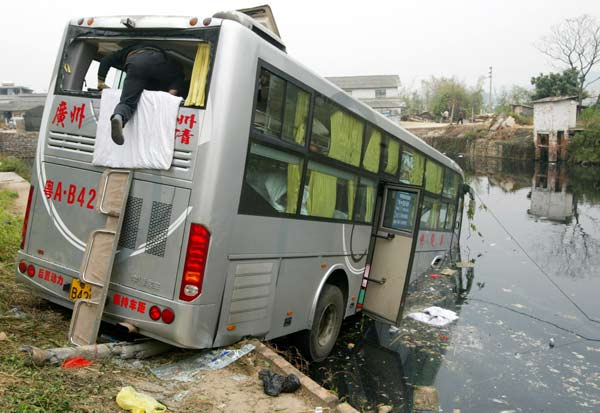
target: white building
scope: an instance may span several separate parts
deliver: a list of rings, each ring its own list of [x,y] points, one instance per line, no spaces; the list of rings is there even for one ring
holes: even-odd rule
[[[376,75],[372,76],[356,76],[328,77],[327,79],[343,90],[348,93],[353,97],[368,105],[378,112],[396,122],[400,122],[402,109],[405,105],[399,97],[400,80],[398,75]]]
[[[577,113],[577,104],[576,97],[550,97],[533,101],[535,158],[538,160],[546,160],[552,162],[566,159],[566,152],[569,139],[569,132],[576,127]]]

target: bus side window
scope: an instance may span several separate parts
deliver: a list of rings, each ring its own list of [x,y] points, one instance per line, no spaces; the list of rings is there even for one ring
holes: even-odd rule
[[[453,228],[454,222],[455,208],[454,204],[449,204],[448,206],[447,219],[445,225],[445,229],[448,230],[452,230]]]
[[[383,158],[382,169],[384,173],[395,176],[397,174],[399,165],[399,155],[400,145],[399,141],[386,134],[385,139],[386,144],[385,144],[383,152]]]
[[[436,199],[426,196],[423,201],[422,208],[420,226],[421,229],[430,230],[436,230],[439,220],[440,212],[440,200]]]
[[[425,159],[423,155],[411,149],[407,148],[402,151],[402,154],[400,176],[400,182],[416,185],[422,185],[425,163]]]
[[[263,133],[300,145],[304,145],[308,119],[309,103],[310,97],[309,93],[262,68],[259,78],[256,105],[254,120],[254,127]]]
[[[441,231],[445,230],[445,226],[447,222],[448,212],[448,204],[444,202],[441,203],[438,224],[436,229],[440,231]]]
[[[443,173],[444,171],[442,166],[431,160],[427,159],[426,163],[425,176],[425,187],[426,191],[436,194],[441,194],[443,185]]]
[[[240,205],[240,212],[259,215],[272,215],[276,213],[296,213],[299,193],[302,164],[302,160],[298,157],[260,145],[252,143],[245,174]]]
[[[361,157],[364,123],[356,117],[326,100],[323,96],[317,95],[315,102],[310,150],[351,165],[359,167]]]
[[[454,199],[458,192],[459,180],[459,176],[455,173],[446,168],[445,169],[444,179],[443,192],[443,196],[445,197]]]
[[[369,179],[362,177],[361,176],[357,191],[355,209],[355,213],[354,220],[362,222],[370,223],[372,222],[376,196],[376,183]]]
[[[362,164],[363,168],[371,172],[377,173],[379,169],[380,157],[381,151],[382,135],[380,131],[368,125],[366,134],[367,138],[367,144]]]
[[[309,162],[303,195],[301,214],[305,215],[344,220],[351,220],[353,215],[357,183],[357,176],[347,173],[325,165]]]

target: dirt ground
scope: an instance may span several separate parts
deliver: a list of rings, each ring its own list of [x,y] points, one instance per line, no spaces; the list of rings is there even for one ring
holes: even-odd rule
[[[279,412],[292,413],[313,412],[317,405],[303,388],[292,394],[283,394],[278,397],[270,397],[264,393],[257,373],[263,368],[275,368],[265,358],[252,352],[221,370],[200,372],[192,382],[163,381],[154,376],[149,369],[198,354],[198,352],[178,350],[147,360],[126,361],[118,359],[96,361],[89,367],[67,370],[57,366],[32,366],[19,348],[23,345],[31,345],[42,348],[66,346],[70,315],[69,311],[32,295],[30,290],[23,285],[15,283],[14,272],[14,254],[13,258],[3,257],[0,263],[0,412],[121,412],[114,399],[122,386],[130,386],[155,398],[167,406],[169,412]],[[14,193],[2,198],[10,200],[0,205],[1,210],[22,216],[27,200],[28,183],[0,173],[0,192],[4,192],[7,188],[18,193],[18,198]],[[18,244],[19,234],[13,234],[7,242]],[[16,251],[17,245],[9,245],[7,251]]]

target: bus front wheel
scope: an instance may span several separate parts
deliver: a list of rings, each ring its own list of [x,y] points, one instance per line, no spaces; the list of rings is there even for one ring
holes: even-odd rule
[[[325,284],[320,295],[315,312],[311,330],[305,332],[303,346],[306,354],[314,361],[322,361],[329,355],[335,344],[340,330],[344,315],[344,301],[342,291],[337,286],[329,284]]]

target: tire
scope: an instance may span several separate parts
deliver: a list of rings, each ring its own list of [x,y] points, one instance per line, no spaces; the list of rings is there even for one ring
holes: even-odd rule
[[[338,287],[330,284],[325,284],[322,290],[317,304],[311,329],[304,333],[302,346],[307,357],[314,361],[322,361],[329,355],[333,348],[337,339],[345,313],[343,294]]]

